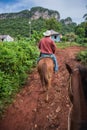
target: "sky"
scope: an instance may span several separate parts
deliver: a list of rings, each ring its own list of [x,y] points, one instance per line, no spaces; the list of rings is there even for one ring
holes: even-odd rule
[[[73,22],[77,22],[75,23],[79,24],[85,20],[83,18],[84,14],[87,14],[87,0],[0,0],[0,14],[3,13],[10,13],[19,12],[23,10],[28,9],[30,10],[32,7],[42,6],[41,7],[49,9],[58,11],[60,14],[60,19],[64,19],[68,17],[71,17]]]

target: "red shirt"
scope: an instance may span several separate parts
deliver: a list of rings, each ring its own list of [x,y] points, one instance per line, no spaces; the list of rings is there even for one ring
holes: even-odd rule
[[[39,46],[38,46],[40,50],[41,53],[50,54],[51,54],[55,53],[56,47],[56,46],[53,40],[49,37],[45,37],[41,39],[39,43]]]

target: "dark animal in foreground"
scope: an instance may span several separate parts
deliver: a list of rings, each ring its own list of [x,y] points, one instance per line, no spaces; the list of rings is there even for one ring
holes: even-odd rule
[[[40,60],[38,63],[38,67],[37,65],[38,72],[40,76],[41,83],[44,91],[46,91],[47,95],[46,96],[46,101],[48,101],[48,90],[51,86],[51,81],[54,70],[52,69],[54,69],[54,65],[53,61],[50,57],[46,57],[41,59]]]
[[[67,64],[66,63],[66,67],[70,75],[70,82],[68,90],[69,90],[69,96],[71,103],[71,107],[69,112],[68,123],[68,130],[87,130],[87,68],[82,66],[79,66],[74,69],[70,69],[72,68]]]

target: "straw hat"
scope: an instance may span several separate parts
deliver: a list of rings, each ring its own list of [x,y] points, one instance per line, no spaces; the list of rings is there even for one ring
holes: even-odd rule
[[[45,36],[50,36],[51,35],[51,31],[49,30],[48,30],[42,34]]]

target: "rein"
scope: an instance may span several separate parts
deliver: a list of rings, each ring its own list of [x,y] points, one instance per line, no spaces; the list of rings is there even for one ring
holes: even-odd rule
[[[80,69],[76,68],[72,71],[74,72]]]
[[[72,75],[71,73],[69,80],[70,89],[72,96],[73,94],[72,88],[71,85],[71,81]]]

